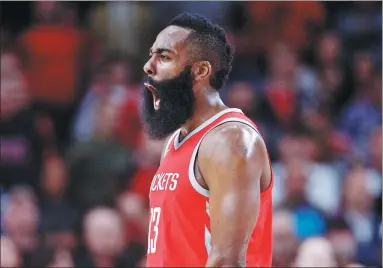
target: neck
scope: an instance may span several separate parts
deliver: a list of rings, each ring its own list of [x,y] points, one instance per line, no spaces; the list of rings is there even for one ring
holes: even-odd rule
[[[209,90],[205,90],[203,94],[204,94],[200,99],[196,101],[195,110],[193,117],[189,120],[182,126],[180,131],[181,137],[184,137],[204,122],[210,118],[217,113],[228,108],[223,102],[218,92]]]

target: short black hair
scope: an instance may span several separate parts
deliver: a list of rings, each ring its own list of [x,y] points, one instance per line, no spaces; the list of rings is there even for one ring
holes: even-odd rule
[[[208,19],[202,15],[185,13],[182,13],[172,19],[168,26],[176,26],[192,30],[191,32],[185,41],[188,46],[192,46],[191,52],[193,52],[192,57],[193,60],[204,60],[209,61],[212,66],[214,72],[210,80],[210,85],[217,90],[223,87],[228,78],[230,72],[232,68],[232,63],[234,55],[234,47],[228,42],[226,34],[223,28],[218,25],[213,23]]]

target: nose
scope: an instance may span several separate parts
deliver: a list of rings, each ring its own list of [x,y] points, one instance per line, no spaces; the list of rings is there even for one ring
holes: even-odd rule
[[[144,69],[144,71],[148,76],[152,76],[155,75],[154,67],[153,64],[152,59],[149,59],[144,66],[143,71]]]

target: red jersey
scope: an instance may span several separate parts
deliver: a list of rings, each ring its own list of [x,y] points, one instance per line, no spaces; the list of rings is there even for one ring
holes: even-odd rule
[[[159,168],[152,181],[150,189],[150,219],[148,238],[147,267],[192,266],[205,267],[211,247],[209,208],[209,191],[201,186],[197,181],[194,172],[196,158],[199,146],[204,136],[211,130],[219,125],[229,122],[240,122],[250,126],[257,132],[255,124],[238,109],[226,109],[212,117],[190,133],[179,143],[179,136],[180,130],[176,131],[171,137],[166,145],[164,157]],[[272,255],[272,187],[274,179],[272,174],[271,185],[261,193],[260,202],[260,210],[258,218],[248,245],[246,266],[270,267]]]

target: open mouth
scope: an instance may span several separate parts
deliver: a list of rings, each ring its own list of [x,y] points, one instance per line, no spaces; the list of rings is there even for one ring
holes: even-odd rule
[[[144,83],[144,86],[152,93],[153,97],[153,106],[155,110],[158,110],[160,107],[160,99],[158,97],[158,90],[154,87],[148,83]]]

